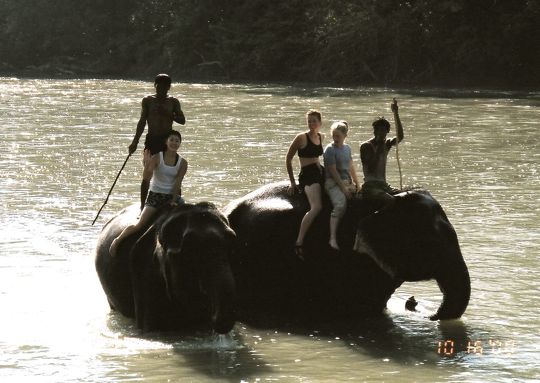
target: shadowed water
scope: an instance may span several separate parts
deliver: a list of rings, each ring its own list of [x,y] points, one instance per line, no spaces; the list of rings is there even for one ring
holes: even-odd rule
[[[287,179],[283,160],[293,136],[304,129],[304,114],[310,107],[322,110],[327,144],[331,120],[346,119],[352,127],[348,139],[357,162],[359,143],[371,137],[370,123],[378,114],[390,117],[389,102],[397,96],[406,137],[399,149],[405,184],[427,187],[442,205],[456,229],[471,276],[472,292],[470,304],[462,320],[439,323],[424,319],[437,308],[442,296],[434,282],[405,283],[390,301],[387,315],[376,322],[359,323],[353,328],[253,329],[239,322],[228,337],[216,337],[211,334],[174,335],[152,334],[141,336],[129,320],[110,312],[93,267],[93,247],[100,228],[116,211],[138,200],[142,156],[140,150],[129,160],[96,226],[90,226],[123,162],[138,119],[141,97],[153,91],[151,82],[88,80],[26,80],[2,78],[0,82],[0,149],[3,157],[0,165],[0,377],[1,381],[48,382],[280,381],[287,382],[361,381],[428,382],[534,381],[540,372],[537,337],[540,322],[538,269],[540,165],[540,94],[501,92],[325,88],[273,85],[174,84],[170,93],[180,98],[186,117],[181,151],[191,164],[183,186],[184,197],[191,202],[209,200],[221,207],[265,183]],[[400,185],[394,150],[388,164],[388,179],[394,185]],[[404,311],[404,301],[413,294],[420,303],[418,313]]]

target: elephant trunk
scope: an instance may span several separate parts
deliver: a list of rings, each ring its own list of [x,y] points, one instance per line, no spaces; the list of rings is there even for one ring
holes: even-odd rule
[[[435,278],[443,295],[443,301],[435,314],[429,317],[432,320],[436,320],[455,319],[460,318],[465,311],[469,302],[471,290],[470,278],[468,270],[463,258],[456,238],[456,245],[449,247],[453,254],[447,258],[447,261],[442,264]]]
[[[236,321],[236,292],[234,279],[231,271],[228,266],[224,266],[218,273],[214,282],[212,292],[212,324],[214,331],[220,334],[225,334],[231,331]]]

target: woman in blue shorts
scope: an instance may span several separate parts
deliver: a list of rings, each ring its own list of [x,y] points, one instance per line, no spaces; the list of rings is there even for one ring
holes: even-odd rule
[[[299,258],[303,259],[303,244],[304,238],[310,226],[322,208],[322,186],[324,182],[324,170],[320,163],[319,158],[323,153],[323,149],[322,145],[323,137],[319,132],[322,125],[322,117],[320,112],[316,110],[311,110],[306,113],[308,131],[297,135],[290,146],[286,158],[286,166],[290,181],[290,186],[287,192],[292,195],[298,190],[295,180],[292,167],[292,159],[297,152],[300,161],[301,169],[299,176],[300,189],[303,189],[310,205],[310,209],[304,216],[301,222],[298,235],[295,244],[295,253]]]
[[[135,225],[131,225],[125,228],[118,237],[113,240],[110,249],[111,256],[115,255],[118,246],[121,241],[128,236],[146,227],[155,213],[162,208],[168,206],[174,206],[184,203],[181,197],[181,188],[182,182],[187,170],[188,164],[186,160],[178,154],[181,143],[181,135],[177,130],[173,130],[166,136],[166,150],[153,155],[151,155],[149,151],[145,151],[145,160],[149,164],[145,168],[143,179],[150,179],[150,184],[149,193],[139,219]]]

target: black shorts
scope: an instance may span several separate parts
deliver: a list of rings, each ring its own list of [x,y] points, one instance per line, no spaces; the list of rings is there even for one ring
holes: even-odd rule
[[[301,188],[312,185],[313,184],[318,183],[322,186],[324,183],[324,168],[318,164],[315,163],[302,167],[298,178],[299,184]]]
[[[145,138],[144,149],[149,149],[152,155],[158,153],[167,149],[166,142],[169,133],[166,134],[162,135],[155,135],[147,134]]]

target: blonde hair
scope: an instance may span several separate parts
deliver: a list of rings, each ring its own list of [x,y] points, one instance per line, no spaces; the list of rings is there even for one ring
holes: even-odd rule
[[[334,130],[338,130],[339,131],[346,136],[348,134],[349,126],[347,122],[343,120],[342,121],[338,121],[333,123],[330,129],[332,133]]]

